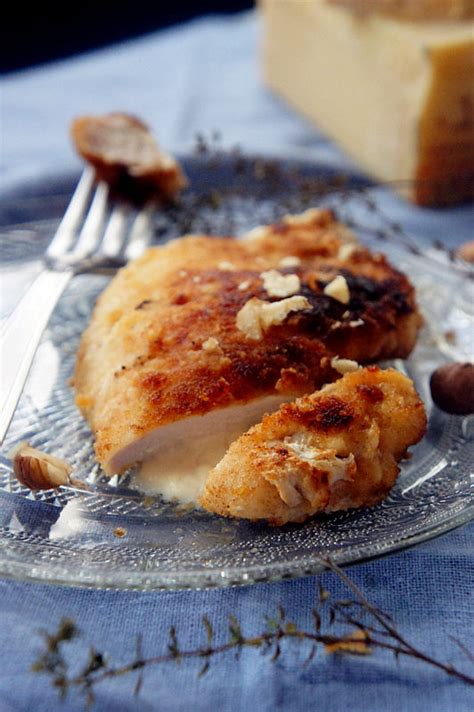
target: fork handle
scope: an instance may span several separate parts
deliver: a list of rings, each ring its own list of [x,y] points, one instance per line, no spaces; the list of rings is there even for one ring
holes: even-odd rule
[[[46,269],[37,276],[10,316],[0,332],[0,443],[3,442],[25,383],[40,340],[55,306],[73,274],[71,270],[60,272]]]

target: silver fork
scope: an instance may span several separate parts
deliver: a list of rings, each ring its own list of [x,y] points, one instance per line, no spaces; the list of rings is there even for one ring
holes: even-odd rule
[[[136,214],[125,204],[116,204],[112,208],[107,185],[101,181],[95,186],[93,169],[85,168],[58,229],[45,254],[44,267],[20,301],[0,332],[0,363],[1,371],[0,394],[0,443],[3,442],[27,377],[40,340],[55,306],[73,275],[105,267],[116,266],[139,255],[149,243],[151,235],[151,220],[153,205],[149,204]]]

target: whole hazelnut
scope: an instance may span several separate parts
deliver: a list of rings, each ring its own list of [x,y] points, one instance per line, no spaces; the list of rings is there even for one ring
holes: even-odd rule
[[[474,240],[472,240],[461,244],[456,251],[456,255],[467,262],[474,263]]]
[[[453,363],[441,366],[434,371],[431,377],[430,384],[431,393],[434,403],[441,409],[448,413],[452,414],[465,415],[474,413],[474,364],[470,363]]]
[[[22,484],[32,490],[36,490],[56,488],[62,485],[67,485],[71,483],[70,476],[72,468],[69,464],[58,458],[38,450],[32,447],[26,442],[22,442],[9,454],[13,464],[13,469],[17,479]]]

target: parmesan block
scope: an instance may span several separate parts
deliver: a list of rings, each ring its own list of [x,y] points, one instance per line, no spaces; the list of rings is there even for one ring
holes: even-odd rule
[[[474,20],[453,21],[403,20],[374,13],[361,15],[326,0],[261,0],[264,22],[264,73],[268,85],[310,118],[368,172],[379,180],[393,182],[395,188],[419,205],[440,205],[457,203],[474,198]]]

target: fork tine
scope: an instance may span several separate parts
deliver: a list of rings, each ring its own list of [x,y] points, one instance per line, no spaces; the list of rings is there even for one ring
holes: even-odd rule
[[[89,210],[87,214],[74,251],[74,257],[78,259],[82,257],[90,255],[97,247],[101,238],[103,225],[107,209],[109,189],[105,183],[101,182],[97,185]]]
[[[121,204],[114,207],[105,230],[100,253],[107,257],[116,257],[121,251],[125,233],[128,223],[130,212],[128,206]]]
[[[86,168],[83,172],[57,231],[47,250],[48,257],[58,257],[65,253],[73,243],[87,206],[94,182],[94,171],[90,168]]]
[[[139,256],[151,242],[152,236],[152,219],[155,209],[154,204],[149,203],[137,215],[132,226],[125,250],[125,256],[127,260],[133,259]]]

